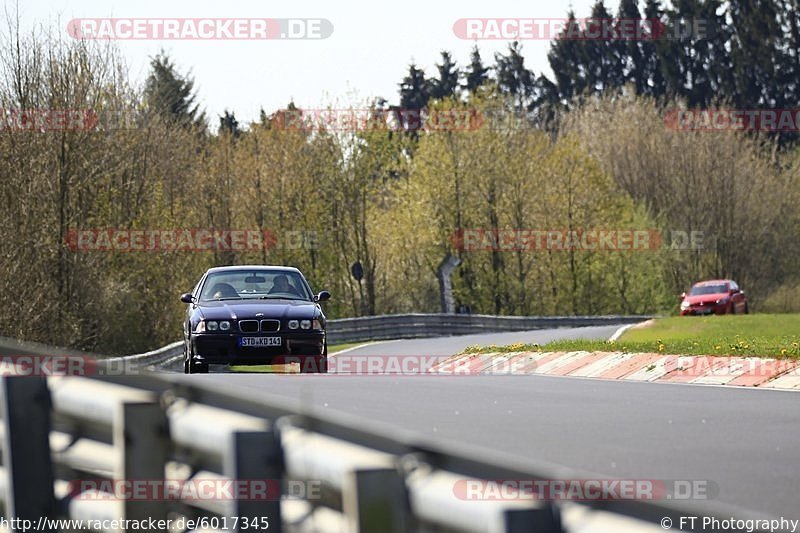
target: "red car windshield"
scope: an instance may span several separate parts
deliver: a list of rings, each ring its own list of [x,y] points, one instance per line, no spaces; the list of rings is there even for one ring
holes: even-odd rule
[[[693,286],[689,294],[693,296],[702,295],[724,293],[728,291],[728,286],[725,284],[717,284],[715,285],[699,285]]]

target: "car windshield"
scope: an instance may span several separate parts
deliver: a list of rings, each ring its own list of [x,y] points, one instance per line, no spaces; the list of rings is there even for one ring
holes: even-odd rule
[[[200,300],[204,301],[221,300],[257,299],[286,299],[311,301],[313,298],[306,284],[300,274],[296,272],[277,270],[257,270],[242,270],[212,273],[207,276],[201,291]]]
[[[693,296],[702,295],[724,293],[728,290],[726,284],[715,284],[713,285],[697,285],[693,286],[689,294]]]

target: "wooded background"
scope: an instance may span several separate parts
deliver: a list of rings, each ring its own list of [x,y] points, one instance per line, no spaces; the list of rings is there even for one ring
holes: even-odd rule
[[[178,339],[183,306],[178,300],[209,266],[248,263],[294,265],[303,271],[315,290],[328,289],[334,296],[325,309],[330,317],[440,310],[435,268],[447,252],[463,260],[454,277],[454,297],[477,313],[528,315],[672,312],[678,307],[677,295],[697,279],[731,276],[748,292],[753,311],[800,311],[798,183],[800,163],[796,132],[676,131],[665,126],[665,115],[679,108],[797,109],[800,105],[800,6],[796,0],[718,2],[683,0],[668,8],[649,0],[641,13],[633,0],[623,0],[615,15],[598,3],[591,17],[658,18],[668,25],[701,17],[714,23],[714,35],[647,41],[556,40],[550,50],[554,80],[528,71],[518,43],[486,62],[477,47],[463,67],[443,51],[434,77],[414,65],[400,78],[398,101],[383,99],[352,105],[378,117],[398,117],[399,110],[421,110],[423,117],[459,110],[483,117],[479,128],[419,129],[401,119],[401,128],[345,130],[325,127],[287,128],[286,113],[303,113],[294,107],[262,113],[259,121],[240,126],[233,111],[209,119],[190,79],[164,54],[152,58],[151,73],[143,87],[131,85],[121,54],[111,43],[70,40],[45,28],[23,34],[12,18],[4,22],[0,50],[0,196],[0,335],[113,354],[135,353]],[[461,251],[452,240],[458,229],[538,229],[620,228],[701,231],[704,249],[603,252],[539,250]],[[202,251],[114,252],[73,250],[66,242],[70,231],[89,228],[160,229],[201,228],[267,230],[277,237],[273,247],[257,251]],[[20,130],[8,122],[16,110],[92,110],[100,122],[89,129]],[[349,269],[356,260],[365,266],[361,292]]]

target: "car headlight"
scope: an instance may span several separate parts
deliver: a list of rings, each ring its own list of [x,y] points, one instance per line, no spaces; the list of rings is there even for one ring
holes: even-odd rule
[[[312,320],[312,329],[317,330],[321,330],[322,328],[320,320],[316,319]]]
[[[688,301],[683,301],[680,306],[681,310],[685,310],[685,309],[689,308],[690,305]]]
[[[728,299],[729,298],[721,298],[716,301],[716,304],[722,304],[727,303]]]
[[[197,324],[195,328],[195,333],[204,333],[206,330],[206,325],[205,321],[200,320]]]
[[[222,331],[229,331],[231,327],[231,325],[229,321],[220,321],[219,324],[219,329]]]
[[[296,320],[290,320],[288,323],[289,330],[290,329],[297,329],[299,326],[299,322]]]
[[[309,320],[302,320],[300,323],[301,330],[302,329],[307,330],[311,328],[311,321]]]
[[[217,330],[219,326],[217,321],[207,321],[206,326],[208,331],[215,331]]]

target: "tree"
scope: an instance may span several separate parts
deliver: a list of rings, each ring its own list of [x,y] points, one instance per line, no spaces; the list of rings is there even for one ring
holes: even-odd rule
[[[508,51],[506,55],[499,53],[495,54],[497,81],[501,91],[511,96],[516,110],[523,110],[527,108],[534,90],[534,74],[525,67],[521,47],[517,40],[508,45]]]
[[[548,61],[553,72],[559,98],[566,102],[583,93],[586,88],[586,72],[582,63],[581,42],[571,36],[571,32],[577,33],[578,24],[574,11],[569,10],[566,25],[563,31],[552,43],[548,55]]]
[[[471,51],[470,64],[466,73],[466,81],[464,88],[469,92],[473,92],[483,85],[489,78],[489,74],[490,68],[484,66],[482,60],[478,47],[475,45]]]
[[[644,15],[652,29],[650,37],[642,41],[641,46],[643,62],[641,76],[644,81],[642,88],[642,94],[658,98],[666,94],[667,90],[667,85],[663,75],[662,57],[667,55],[663,53],[664,48],[672,46],[673,42],[658,34],[663,30],[664,14],[660,0],[646,0]]]
[[[434,79],[431,84],[431,96],[437,99],[441,99],[456,95],[459,85],[459,80],[460,74],[457,66],[453,60],[450,53],[442,50],[441,55],[442,63],[437,64],[438,78]]]
[[[720,0],[678,0],[673,8],[667,12],[667,29],[670,46],[661,47],[661,60],[669,94],[685,99],[689,107],[706,107],[715,102],[727,100],[731,94],[733,70],[729,50],[730,29],[725,22],[725,17]]]
[[[591,30],[587,28],[584,39],[581,43],[582,60],[586,75],[587,90],[592,93],[602,93],[608,89],[622,87],[624,82],[622,57],[620,57],[616,40],[604,35],[602,30],[599,38],[590,37]],[[602,0],[597,0],[592,9],[591,18],[593,24],[601,26],[612,18]]]
[[[199,106],[196,102],[196,95],[194,91],[194,80],[190,77],[180,75],[167,55],[163,51],[150,60],[151,72],[146,81],[145,88],[145,101],[149,112],[169,122],[184,126],[195,125],[201,125],[205,120],[205,114],[199,110]]]
[[[616,58],[620,65],[619,78],[612,81],[620,85],[633,84],[637,95],[643,93],[648,84],[646,62],[642,47],[644,43],[639,37],[622,35],[613,42]],[[619,29],[632,20],[638,27],[641,23],[641,15],[636,0],[621,0],[618,10],[616,24]]]
[[[225,109],[224,115],[219,117],[219,123],[218,134],[226,133],[232,136],[234,139],[239,137],[241,133],[238,122],[235,117],[235,113],[230,113]]]
[[[401,115],[400,119],[405,130],[414,132],[421,128],[423,122],[420,111],[426,107],[431,95],[432,89],[431,82],[425,78],[424,70],[418,69],[413,62],[409,67],[408,75],[404,78],[400,85],[400,108],[406,115]]]
[[[404,78],[400,85],[400,105],[402,109],[417,110],[423,109],[426,105],[431,95],[431,83],[425,77],[424,70],[418,69],[413,62],[409,67],[408,75]]]

